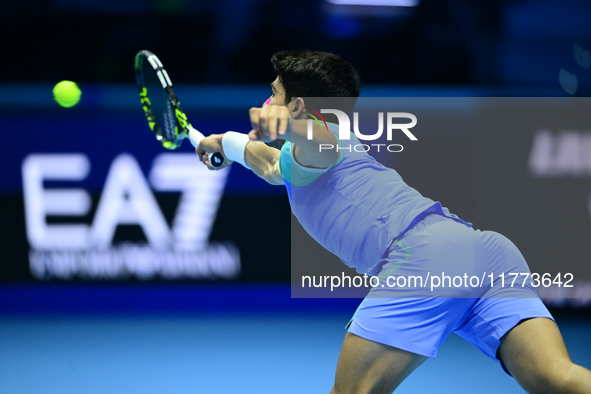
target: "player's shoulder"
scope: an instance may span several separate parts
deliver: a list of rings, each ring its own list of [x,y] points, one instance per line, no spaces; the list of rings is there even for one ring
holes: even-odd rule
[[[342,161],[343,157],[342,151],[340,151],[338,159],[331,165],[325,168],[306,167],[298,162],[294,154],[294,150],[297,147],[290,141],[286,141],[282,147],[279,159],[279,168],[282,178],[291,184],[298,187],[303,187],[309,185],[331,170]],[[338,131],[338,125],[336,125],[337,129]]]

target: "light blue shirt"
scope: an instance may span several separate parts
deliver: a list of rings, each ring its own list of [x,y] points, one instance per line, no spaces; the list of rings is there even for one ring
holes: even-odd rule
[[[374,275],[379,271],[379,262],[394,239],[398,238],[423,217],[431,213],[438,213],[471,227],[439,203],[425,197],[405,183],[397,172],[380,164],[366,152],[356,152],[353,147],[361,143],[352,133],[349,141],[339,141],[340,153],[337,162],[327,169],[316,169],[303,167],[293,158],[292,144],[288,140],[282,147],[279,161],[280,173],[287,188],[292,212],[307,232],[325,248],[339,257],[344,263],[362,273]],[[329,124],[329,128],[338,139],[338,125]]]

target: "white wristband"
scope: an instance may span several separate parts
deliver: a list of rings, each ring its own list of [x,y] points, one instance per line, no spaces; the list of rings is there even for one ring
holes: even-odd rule
[[[225,133],[222,139],[222,143],[224,154],[227,158],[231,160],[239,163],[248,168],[245,162],[245,150],[246,146],[250,140],[249,135],[230,131]]]

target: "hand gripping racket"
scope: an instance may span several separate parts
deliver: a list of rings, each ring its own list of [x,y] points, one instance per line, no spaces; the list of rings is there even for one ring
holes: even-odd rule
[[[135,69],[136,81],[139,88],[140,100],[150,128],[165,148],[173,150],[179,147],[184,139],[188,138],[196,149],[204,135],[192,127],[182,109],[173,89],[169,75],[158,58],[151,52],[147,50],[142,50],[135,56]],[[224,163],[224,157],[220,152],[207,154],[212,167],[221,167]]]

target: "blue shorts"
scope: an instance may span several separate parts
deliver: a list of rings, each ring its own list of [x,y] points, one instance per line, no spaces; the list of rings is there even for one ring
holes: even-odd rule
[[[491,287],[488,277],[485,286],[456,288],[453,296],[447,297],[442,292],[430,298],[428,287],[410,297],[399,297],[400,293],[390,298],[384,289],[376,288],[364,299],[354,315],[348,327],[349,332],[366,339],[429,357],[435,357],[438,349],[452,331],[474,345],[492,359],[498,361],[497,352],[502,337],[522,320],[540,317],[554,319],[538,297],[535,288],[528,282],[511,287],[506,282],[504,287],[498,285],[497,275],[501,273],[528,273],[529,269],[523,257],[515,245],[505,237],[496,232],[475,230],[453,220],[437,214],[432,214],[422,219],[393,244],[386,254],[379,276],[383,279],[384,273],[404,276],[434,274],[478,276],[493,273],[495,278],[495,286]]]

